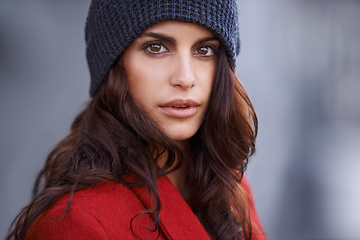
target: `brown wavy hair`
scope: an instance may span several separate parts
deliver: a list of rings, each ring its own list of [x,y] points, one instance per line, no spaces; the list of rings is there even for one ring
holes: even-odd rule
[[[128,93],[128,85],[121,59],[112,68],[107,79],[84,110],[76,118],[72,125],[70,134],[58,144],[48,156],[44,169],[40,172],[34,188],[34,198],[17,216],[10,227],[7,239],[25,239],[27,231],[36,218],[51,207],[62,195],[70,193],[70,199],[64,216],[71,206],[71,197],[76,191],[104,181],[124,184],[129,187],[142,186],[147,187],[155,202],[155,208],[146,210],[154,216],[154,225],[159,232],[161,206],[156,184],[157,178],[177,169],[185,158],[177,145],[160,130],[144,111],[139,108]],[[216,72],[207,114],[198,132],[190,139],[192,147],[186,177],[187,188],[190,189],[190,196],[187,202],[212,239],[250,239],[252,230],[246,194],[240,184],[250,156],[254,153],[257,130],[257,118],[249,98],[234,73],[234,68],[227,58],[224,49],[219,50]],[[165,150],[168,157],[164,166],[159,169],[156,161]],[[136,178],[130,181],[126,176],[134,173]],[[41,181],[44,185],[38,194],[38,188]]]

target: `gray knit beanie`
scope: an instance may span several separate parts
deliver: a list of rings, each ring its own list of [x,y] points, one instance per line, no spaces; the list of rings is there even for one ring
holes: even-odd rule
[[[86,45],[86,52],[91,78],[90,95],[93,96],[107,77],[111,68],[127,46],[140,34],[150,27],[160,22],[169,21],[177,21],[195,23],[213,31],[217,36],[226,50],[229,59],[235,67],[236,57],[240,49],[236,0],[92,0],[88,14],[85,31]]]

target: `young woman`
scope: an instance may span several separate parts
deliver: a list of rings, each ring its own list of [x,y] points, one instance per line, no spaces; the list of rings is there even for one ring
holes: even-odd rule
[[[252,239],[262,240],[266,238],[255,211],[250,189],[243,175],[249,158],[254,153],[257,128],[257,119],[249,98],[234,74],[236,56],[239,51],[236,1],[209,0],[205,1],[187,0],[158,1],[152,0],[92,0],[86,26],[87,58],[91,75],[90,94],[92,98],[85,110],[77,116],[67,137],[58,144],[50,154],[37,182],[35,190],[39,184],[40,177],[44,177],[44,187],[13,221],[8,239]]]

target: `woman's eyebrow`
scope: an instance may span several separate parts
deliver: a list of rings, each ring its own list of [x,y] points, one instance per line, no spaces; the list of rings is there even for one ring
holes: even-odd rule
[[[195,45],[201,44],[205,42],[212,41],[219,41],[219,39],[215,37],[210,37],[202,39],[201,39],[197,41]]]
[[[174,43],[175,41],[175,39],[171,37],[156,33],[152,32],[146,32],[142,34],[138,37],[142,38],[145,37],[150,37],[159,39],[169,42]]]

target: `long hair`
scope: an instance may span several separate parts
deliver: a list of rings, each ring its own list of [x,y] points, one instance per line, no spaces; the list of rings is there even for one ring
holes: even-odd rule
[[[104,181],[123,184],[129,187],[142,186],[147,188],[155,203],[154,209],[146,210],[153,215],[155,229],[159,230],[161,205],[156,185],[157,178],[177,169],[185,157],[174,141],[167,137],[140,107],[134,101],[128,92],[128,85],[121,58],[112,68],[107,79],[84,110],[77,116],[72,125],[70,134],[57,145],[49,155],[45,165],[36,182],[33,200],[20,212],[11,225],[7,239],[24,239],[27,231],[38,216],[47,210],[63,195],[70,194],[70,199],[64,216],[71,206],[71,197],[76,191]],[[216,72],[207,114],[198,132],[190,139],[192,147],[186,177],[186,184],[191,193],[187,202],[212,239],[251,239],[251,224],[246,195],[240,184],[250,156],[254,153],[257,130],[257,118],[250,100],[234,73],[234,69],[228,59],[224,49],[219,50]],[[167,160],[164,166],[159,169],[156,161],[166,149]],[[44,185],[41,191],[37,193],[39,183],[42,178]],[[136,178],[125,178],[130,174],[135,174]]]

